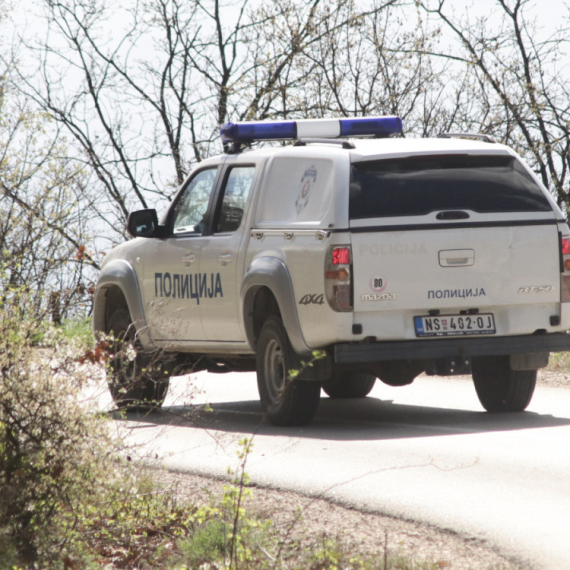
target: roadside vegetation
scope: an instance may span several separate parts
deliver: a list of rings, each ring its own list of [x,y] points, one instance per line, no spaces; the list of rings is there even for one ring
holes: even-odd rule
[[[554,353],[550,355],[549,365],[546,370],[557,372],[570,372],[570,353],[566,352],[561,353]]]
[[[436,136],[444,132],[482,133],[510,145],[525,158],[565,213],[570,207],[570,83],[568,79],[568,6],[553,18],[549,11],[534,11],[531,0],[496,0],[485,12],[457,7],[450,1],[352,0],[267,0],[263,2],[240,0],[109,2],[102,0],[29,0],[30,9],[18,11],[25,3],[0,0],[0,253],[14,257],[6,278],[11,287],[23,285],[44,293],[48,317],[56,323],[83,314],[106,251],[125,240],[127,212],[143,208],[163,209],[192,169],[205,159],[223,150],[218,128],[227,121],[394,115],[402,116],[406,137]],[[21,11],[30,19],[24,26]]]

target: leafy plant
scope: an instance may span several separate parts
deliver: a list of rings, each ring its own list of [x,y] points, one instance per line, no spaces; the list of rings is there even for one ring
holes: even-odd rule
[[[196,568],[206,563],[216,563],[218,567],[230,570],[241,568],[264,568],[270,560],[262,545],[268,539],[272,525],[272,520],[262,521],[250,515],[244,505],[246,500],[253,495],[249,486],[249,477],[245,471],[247,459],[253,448],[251,438],[244,438],[239,441],[239,449],[237,453],[239,463],[234,473],[228,469],[228,474],[233,475],[230,484],[225,485],[219,507],[211,505],[197,509],[192,518],[194,529],[191,536],[181,544],[182,556],[178,568]]]
[[[570,372],[570,353],[566,352],[561,353],[554,353],[550,355],[549,366],[548,364],[547,370],[553,371],[557,371]]]
[[[88,379],[77,360],[77,352],[72,344],[60,342],[61,332],[21,313],[21,303],[13,303],[0,308],[0,487],[0,528],[4,540],[25,564],[61,557],[69,542],[64,514],[75,522],[87,495],[97,494],[113,470],[111,459],[112,444],[104,422],[81,402],[80,392]],[[55,348],[34,348],[34,341],[40,337]]]

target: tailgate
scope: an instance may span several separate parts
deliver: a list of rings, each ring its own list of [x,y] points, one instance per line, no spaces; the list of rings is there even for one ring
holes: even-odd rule
[[[411,338],[427,336],[414,328],[414,318],[431,315],[491,314],[481,329],[474,320],[472,333],[457,330],[455,334],[525,334],[547,328],[550,316],[558,314],[560,297],[560,269],[558,228],[555,224],[507,227],[488,227],[459,229],[382,232],[360,232],[352,234],[354,301],[354,322],[364,323],[366,334],[382,338]]]
[[[389,232],[361,232],[352,234],[354,282],[354,313],[393,310],[429,311],[433,309],[446,310],[476,307],[483,311],[486,307],[554,303],[560,300],[560,269],[557,224],[516,227],[487,227],[463,229],[403,231]]]

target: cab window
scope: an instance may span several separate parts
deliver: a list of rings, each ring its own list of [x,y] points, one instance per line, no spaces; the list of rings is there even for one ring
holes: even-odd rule
[[[223,190],[222,189],[223,196],[214,229],[214,233],[230,233],[236,231],[241,224],[247,201],[254,177],[255,171],[255,166],[237,166],[230,169],[227,175]]]
[[[204,218],[206,214],[216,179],[217,168],[210,168],[198,172],[192,179],[184,190],[174,207],[172,233],[176,235],[183,234],[202,235],[204,231]]]

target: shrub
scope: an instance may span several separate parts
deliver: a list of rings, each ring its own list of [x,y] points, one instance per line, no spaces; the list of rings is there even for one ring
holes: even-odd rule
[[[15,557],[23,565],[41,564],[45,566],[63,560],[74,547],[74,532],[85,510],[86,497],[95,498],[112,478],[108,475],[117,469],[117,464],[112,461],[113,451],[117,449],[103,420],[81,400],[81,392],[93,371],[83,363],[80,355],[85,352],[84,347],[62,337],[61,332],[33,318],[28,318],[22,308],[25,304],[20,296],[17,302],[0,306],[0,489],[0,550],[12,554],[0,560],[0,566],[11,567]],[[44,339],[40,347],[34,346],[38,339]]]

